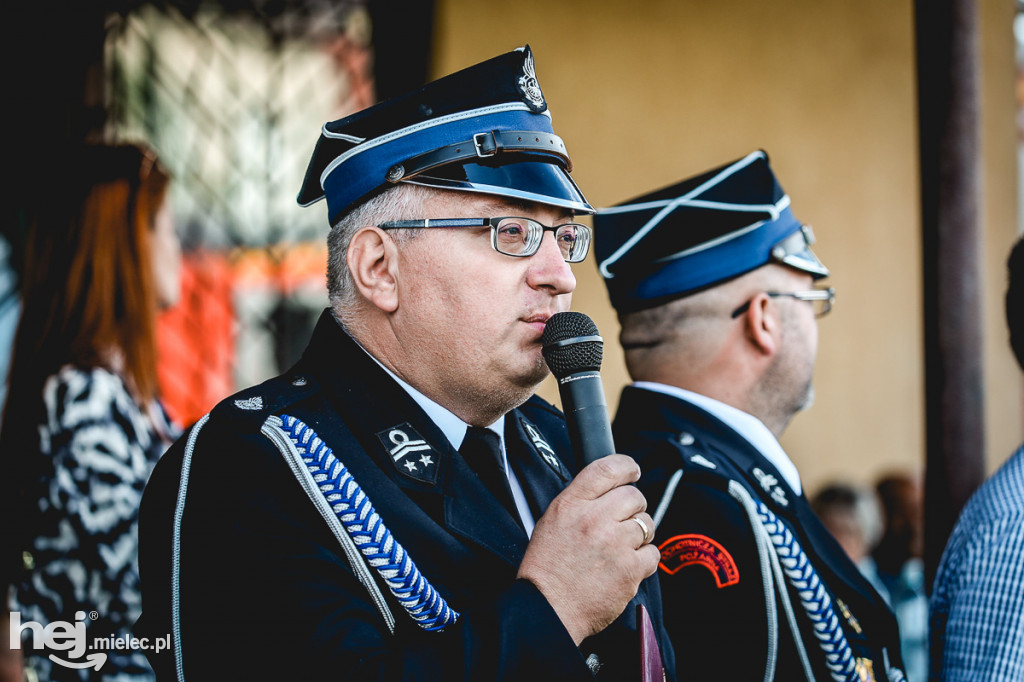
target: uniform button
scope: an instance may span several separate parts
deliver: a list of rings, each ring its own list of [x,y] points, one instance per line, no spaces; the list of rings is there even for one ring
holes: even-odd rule
[[[33,555],[28,551],[22,551],[22,562],[24,570],[30,571],[34,570],[35,564]]]
[[[686,446],[692,445],[695,441],[695,437],[691,434],[683,431],[680,435],[678,439],[680,444]]]
[[[292,385],[297,386],[305,386],[308,382],[306,378],[302,376],[297,376],[291,381]]]

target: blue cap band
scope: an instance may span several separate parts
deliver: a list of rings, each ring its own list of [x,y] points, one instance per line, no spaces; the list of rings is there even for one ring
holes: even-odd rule
[[[657,270],[634,284],[617,283],[615,288],[608,288],[614,307],[631,301],[662,299],[703,288],[709,284],[726,280],[757,268],[770,261],[773,246],[779,241],[799,230],[802,226],[788,207],[780,215],[777,221],[758,221],[735,236],[710,248],[698,248],[667,258]],[[628,282],[630,277],[624,276],[624,280]]]

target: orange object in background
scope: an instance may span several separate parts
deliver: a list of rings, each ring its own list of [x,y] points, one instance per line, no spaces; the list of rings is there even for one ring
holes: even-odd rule
[[[235,318],[232,300],[234,273],[226,255],[200,251],[184,254],[181,282],[182,290],[179,303],[159,316],[157,323],[157,370],[161,399],[173,419],[184,428],[190,426],[221,400],[234,392],[233,371],[235,351]]]

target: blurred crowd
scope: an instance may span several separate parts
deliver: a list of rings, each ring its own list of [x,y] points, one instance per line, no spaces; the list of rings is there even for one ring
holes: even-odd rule
[[[912,682],[928,679],[928,597],[925,587],[923,564],[923,488],[920,474],[916,472],[893,472],[880,477],[872,487],[836,482],[823,486],[811,499],[812,508],[859,569],[894,611],[899,624],[901,645],[908,680]]]

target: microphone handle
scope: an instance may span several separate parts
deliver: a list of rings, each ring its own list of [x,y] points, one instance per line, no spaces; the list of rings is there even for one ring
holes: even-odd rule
[[[616,452],[613,440],[611,426],[604,392],[599,371],[587,371],[568,375],[558,380],[559,392],[573,450],[580,459],[581,468],[595,460]]]

